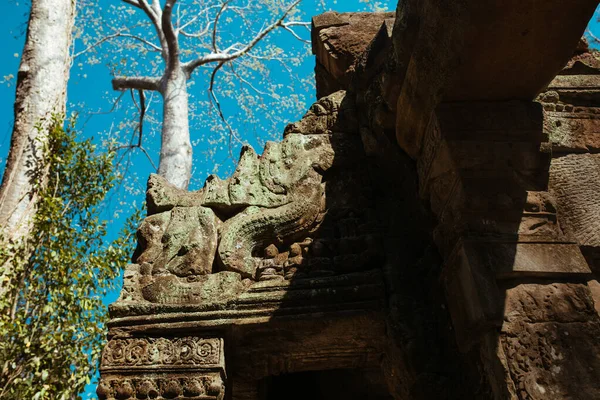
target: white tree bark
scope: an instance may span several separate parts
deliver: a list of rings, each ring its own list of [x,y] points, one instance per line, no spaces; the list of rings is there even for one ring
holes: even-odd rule
[[[188,103],[187,80],[186,74],[179,68],[165,77],[164,87],[160,89],[163,97],[163,118],[160,157],[158,173],[171,183],[181,188],[187,188],[191,177],[192,163],[192,149],[190,139],[188,112]]]
[[[47,129],[52,123],[53,114],[64,114],[66,105],[66,90],[71,60],[70,54],[75,13],[75,0],[32,0],[26,40],[18,73],[16,95],[14,107],[14,123],[10,149],[0,189],[0,228],[3,239],[17,241],[27,234],[30,221],[36,209],[36,195],[33,189],[31,174],[35,164],[42,158],[41,145],[47,136]],[[43,183],[45,177],[37,177]],[[3,286],[0,281],[0,295]]]

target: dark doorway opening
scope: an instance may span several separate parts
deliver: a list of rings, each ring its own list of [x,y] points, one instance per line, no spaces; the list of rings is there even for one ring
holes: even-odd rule
[[[342,369],[338,370],[313,371],[288,374],[266,378],[261,385],[261,400],[331,400],[335,399],[354,400],[393,400],[388,391],[380,371],[371,371],[355,369]]]

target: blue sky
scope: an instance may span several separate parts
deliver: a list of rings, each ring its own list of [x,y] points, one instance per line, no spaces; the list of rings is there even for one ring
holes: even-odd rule
[[[110,71],[106,65],[101,63],[93,66],[85,65],[75,68],[71,75],[68,91],[69,102],[90,111],[108,111],[117,94],[112,91]],[[0,36],[3,44],[1,52],[0,81],[11,75],[16,76],[24,40],[27,16],[27,8],[24,0],[5,0],[0,18]],[[134,176],[129,185],[110,195],[105,208],[107,218],[114,218],[113,211],[134,204],[140,204],[143,200],[143,194],[146,177],[154,170],[146,157],[138,152],[132,156],[129,172]],[[0,83],[0,167],[3,167],[10,143],[10,136],[12,127],[15,81]],[[203,151],[212,145],[207,140],[199,142],[194,161],[195,174],[192,188],[199,188],[209,172],[213,172],[215,160],[221,165],[217,171],[223,176],[232,169],[233,163],[228,157],[226,149],[220,150],[214,158],[203,157]],[[83,136],[99,138],[106,134],[114,121],[124,116],[117,112],[112,114],[98,114],[79,118],[79,127]],[[325,3],[327,8],[339,11],[354,11],[365,8],[366,4],[364,0],[323,1],[317,0],[305,0],[300,6],[307,20],[312,15],[325,11],[318,4]],[[301,65],[294,69],[294,76],[301,78],[309,78],[313,75],[314,61],[313,56],[307,56]],[[260,145],[266,133],[261,130],[264,121],[258,120],[251,127],[245,126],[244,129],[252,129],[256,134],[248,140],[260,153],[262,149]],[[270,78],[283,83],[281,96],[287,96],[294,86],[289,83],[289,75],[277,72]],[[146,144],[154,162],[158,163],[158,137],[149,137]],[[280,34],[277,38],[277,43],[280,47],[297,46],[297,42],[290,34]],[[589,27],[596,36],[600,38],[600,26],[597,20],[600,15],[598,10]],[[292,122],[300,118],[304,111],[298,110],[284,116]],[[118,233],[122,216],[116,218],[110,235],[114,236]],[[397,0],[379,2],[390,10],[395,9]],[[275,135],[283,133],[284,123],[276,127]],[[307,95],[307,107],[314,99],[314,92]],[[113,301],[119,293],[113,293],[106,300],[107,304]],[[85,396],[92,395],[94,388],[90,385]],[[108,4],[113,3],[119,0],[102,0]],[[306,32],[303,37],[310,38]],[[77,107],[70,107],[71,112]]]

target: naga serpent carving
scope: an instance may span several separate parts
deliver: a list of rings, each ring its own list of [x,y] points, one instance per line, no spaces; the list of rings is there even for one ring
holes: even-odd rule
[[[225,269],[238,272],[245,276],[253,276],[256,267],[252,256],[256,249],[263,248],[272,243],[282,244],[294,239],[299,239],[308,234],[312,228],[317,227],[324,211],[323,192],[320,185],[311,187],[307,186],[292,198],[289,203],[276,208],[268,209],[252,206],[248,208],[225,223],[218,250],[219,258]]]
[[[262,157],[256,158],[252,154],[249,159],[258,161],[258,167],[251,168],[258,172],[258,183],[271,194],[264,196],[253,196],[244,200],[250,206],[224,223],[218,250],[219,259],[226,270],[238,272],[247,277],[252,277],[255,271],[254,252],[271,244],[282,244],[294,239],[300,239],[319,224],[325,208],[322,178],[317,170],[327,170],[333,162],[333,153],[325,139],[300,135],[290,135],[280,143],[268,142]],[[315,157],[318,153],[326,153],[325,157]],[[250,179],[249,186],[257,180]],[[232,185],[245,184],[236,182]]]
[[[157,302],[178,303],[203,301],[203,297],[193,293],[196,286],[207,285],[207,280],[219,279],[220,270],[239,274],[240,278],[258,279],[257,268],[267,246],[288,246],[307,237],[320,225],[326,212],[323,175],[333,164],[332,132],[345,92],[338,92],[322,99],[313,106],[301,121],[289,125],[281,142],[268,142],[262,155],[257,155],[251,147],[245,146],[242,150],[239,163],[233,176],[225,180],[210,175],[201,191],[189,192],[178,189],[156,174],[150,177],[147,194],[148,216],[138,231],[138,248],[134,256],[133,274],[142,276],[136,284],[143,299]],[[126,282],[124,293],[135,291]],[[227,276],[227,285],[231,286],[231,276]],[[213,286],[223,285],[212,282]]]

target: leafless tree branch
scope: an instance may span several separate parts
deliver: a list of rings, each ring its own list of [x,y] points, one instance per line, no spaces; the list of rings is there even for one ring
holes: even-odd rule
[[[134,134],[137,129],[138,135],[138,140],[136,144],[133,143],[134,135],[132,135],[131,141],[129,145],[122,145],[111,150],[115,151],[122,150],[126,150],[126,154],[129,150],[137,149],[141,150],[156,172],[158,169],[151,158],[147,150],[143,147],[142,143],[143,135],[143,124],[145,115],[147,110],[150,105],[146,106],[145,96],[143,90],[138,90],[139,98],[139,107],[133,95],[133,89],[131,92],[134,103],[140,112],[139,123],[137,127],[134,131]]]
[[[106,111],[102,111],[90,112],[87,113],[87,117],[84,122],[82,126],[82,131],[85,131],[87,124],[94,115],[97,115],[110,114],[115,111],[117,107],[119,102],[125,93],[126,92],[122,91],[117,98],[113,103],[110,110]]]
[[[310,22],[296,21],[290,21],[285,23],[286,26],[302,26],[308,29],[311,25],[311,23]]]
[[[124,150],[128,151],[136,148],[141,150],[145,155],[156,172],[157,168],[146,149],[142,146],[143,132],[143,125],[145,114],[148,109],[146,105],[144,91],[142,90],[138,90],[139,98],[139,107],[133,94],[133,89],[131,92],[134,103],[140,112],[139,123],[136,129],[138,132],[138,139],[137,144],[133,144],[133,136],[129,145],[125,145],[117,147],[112,151]]]
[[[137,149],[141,150],[147,158],[154,170],[157,171],[158,169],[151,158],[148,152],[143,146],[136,144],[131,144],[129,145],[125,145],[114,148],[113,151],[126,150],[126,154],[129,150]],[[122,160],[122,156],[121,159],[119,160]]]
[[[215,62],[222,63],[236,59],[248,53],[266,36],[275,29],[279,27],[284,27],[284,21],[292,10],[299,4],[301,0],[297,0],[289,6],[279,19],[259,32],[254,38],[243,47],[232,52],[227,51],[221,52],[217,52],[202,56],[184,64],[183,67],[186,73],[189,75],[198,67],[205,64]],[[213,37],[216,33],[216,22],[213,31]],[[213,44],[213,49],[216,48],[216,44]],[[233,49],[232,45],[229,49]]]
[[[142,8],[140,4],[137,0],[121,0],[124,2],[137,8]]]
[[[161,22],[162,30],[164,34],[168,48],[167,67],[168,71],[175,71],[179,64],[179,47],[177,38],[177,34],[173,26],[172,19],[172,15],[173,9],[177,0],[167,0],[162,12]]]
[[[116,77],[112,80],[112,85],[114,90],[127,90],[129,89],[142,90],[159,91],[161,78],[153,77],[124,77],[120,76]]]
[[[162,29],[161,22],[161,12],[160,5],[158,0],[153,0],[152,5],[148,4],[147,0],[129,0],[132,1],[136,1],[139,6],[138,8],[142,9],[151,21],[156,31],[158,37],[161,44],[161,52],[164,60],[166,60],[168,56],[168,46],[166,40],[165,35]],[[122,0],[126,3],[130,4],[127,0]]]
[[[218,12],[215,17],[212,35],[212,48],[215,53],[218,53],[219,51],[217,47],[217,41],[218,23],[221,16],[223,12],[227,9],[229,2],[229,0],[225,1],[224,1]]]
[[[229,154],[231,158],[233,158],[231,138],[235,139],[238,143],[243,144],[241,140],[235,132],[227,120],[222,110],[221,105],[214,91],[214,87],[215,79],[217,73],[223,66],[226,62],[220,62],[214,69],[212,73],[208,90],[210,95],[211,104],[215,109],[228,130],[229,134]]]
[[[198,20],[199,16],[195,16],[187,22],[181,25],[178,25],[177,30],[179,32],[184,29],[186,28]]]
[[[100,46],[102,44],[107,41],[120,37],[133,39],[145,44],[150,47],[151,47],[153,51],[163,51],[160,47],[137,35],[130,34],[126,33],[118,32],[113,34],[106,36],[89,46],[83,50],[74,54],[72,59],[74,59],[82,55],[96,47]]]
[[[142,138],[143,134],[143,126],[144,118],[146,110],[145,101],[144,91],[142,90],[138,90],[139,97],[140,103],[140,108],[139,129],[139,134],[138,145],[141,149]]]
[[[309,40],[307,40],[300,37],[290,26],[294,26],[287,23],[284,23],[280,26],[282,26],[282,28],[289,32],[298,40],[302,42],[310,44],[312,42]]]
[[[240,82],[245,84],[252,89],[258,94],[264,96],[271,96],[270,94],[259,90],[250,82],[237,73],[235,69],[234,63],[229,63],[230,68],[231,72]]]

